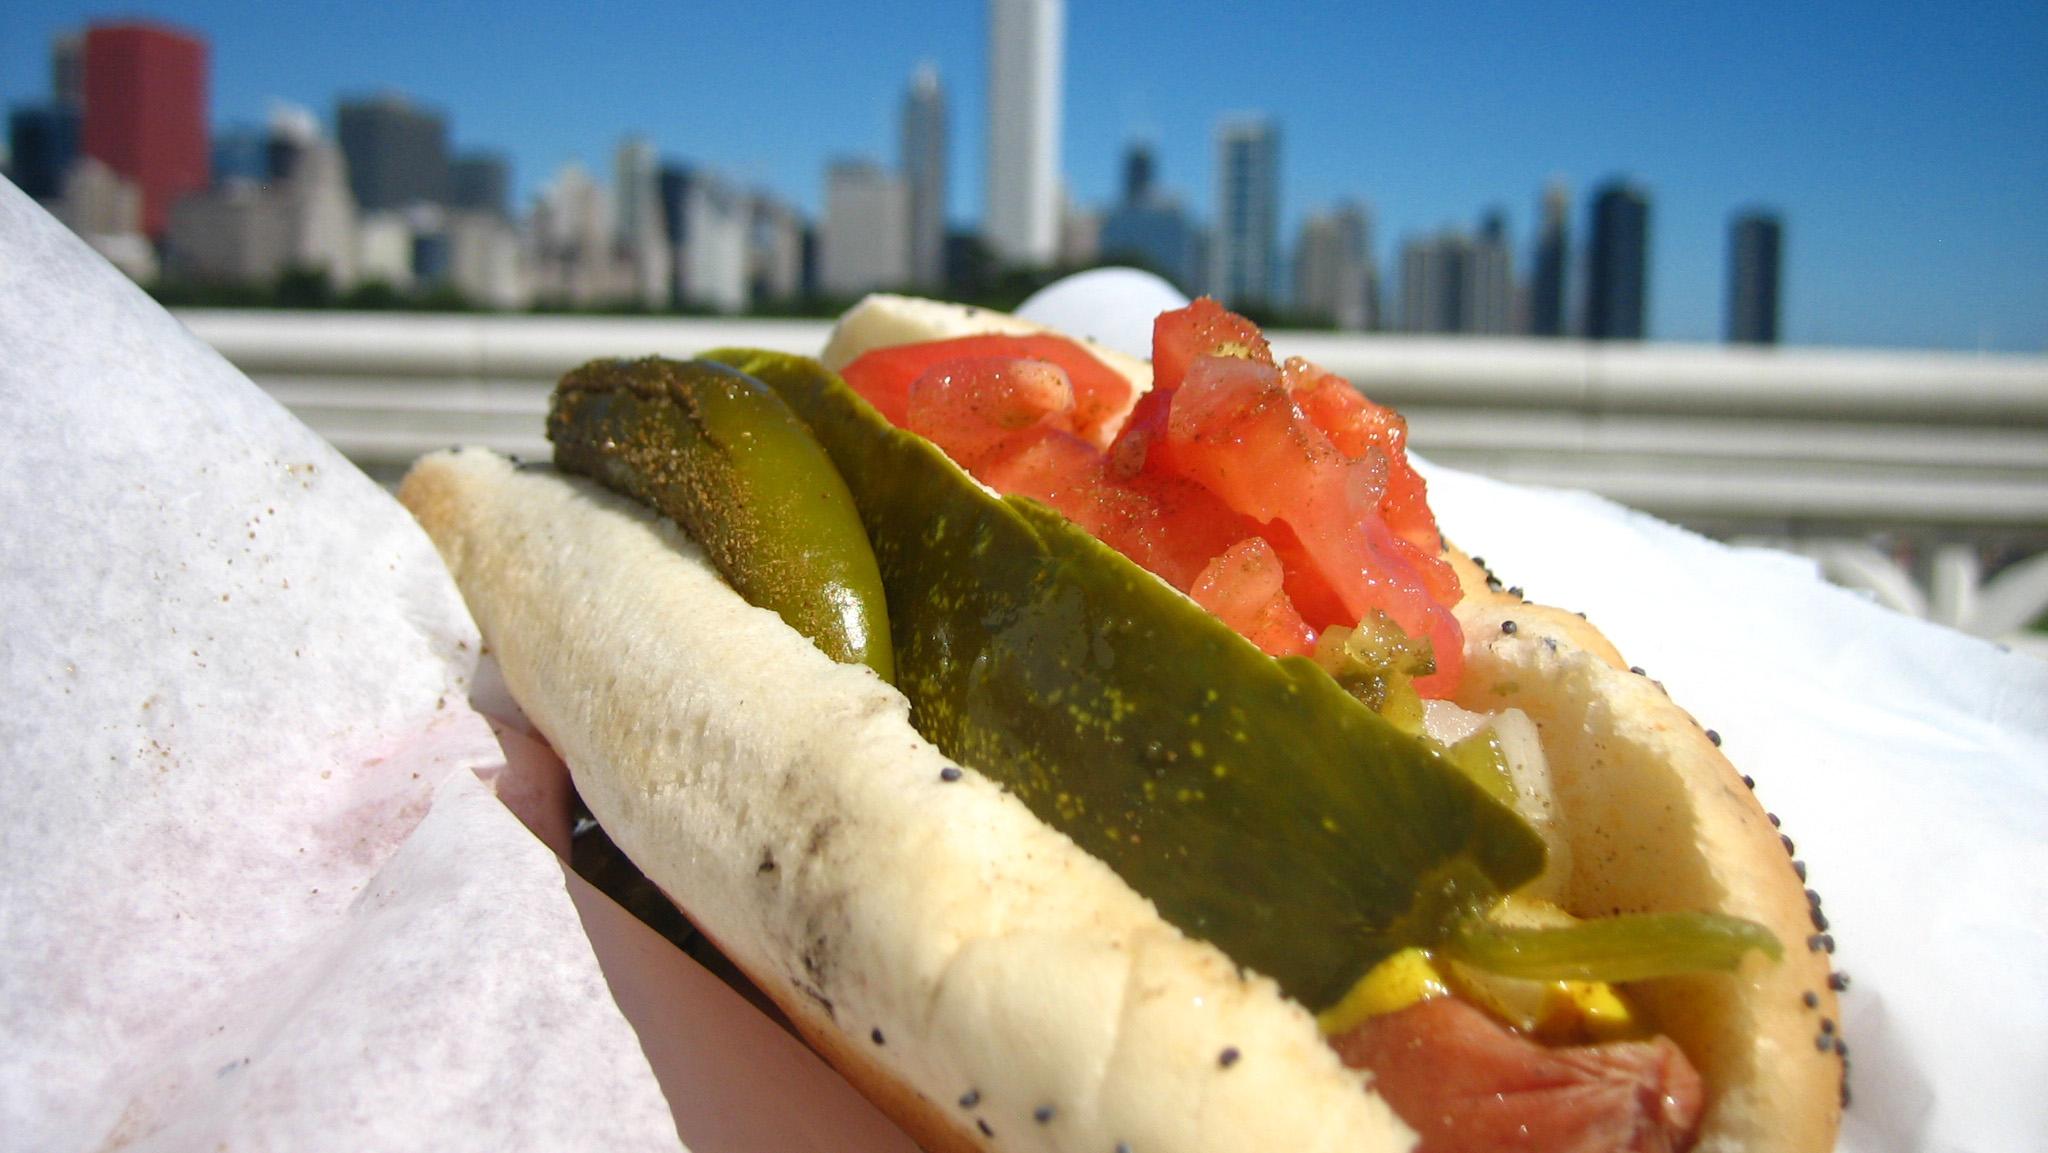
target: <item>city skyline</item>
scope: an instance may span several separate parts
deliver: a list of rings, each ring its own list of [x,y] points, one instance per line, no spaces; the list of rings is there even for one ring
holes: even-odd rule
[[[2010,12],[1983,22],[2003,34],[1929,26],[1906,11],[1858,23],[1862,41],[1840,41],[1811,22],[1757,11],[1701,15],[1674,10],[1552,22],[1533,40],[1507,35],[1529,22],[1515,10],[1489,10],[1464,46],[1410,14],[1368,45],[1353,20],[1280,14],[1246,31],[1232,49],[1250,60],[1289,60],[1317,81],[1306,85],[1265,65],[1226,76],[1184,28],[1134,28],[1126,15],[1077,8],[1068,13],[1063,163],[1074,201],[1091,208],[1113,205],[1125,143],[1137,136],[1153,141],[1163,185],[1201,221],[1213,220],[1212,131],[1233,110],[1264,111],[1283,127],[1281,245],[1289,247],[1307,216],[1343,199],[1360,199],[1374,212],[1375,263],[1390,280],[1401,244],[1503,205],[1518,269],[1529,263],[1543,185],[1560,173],[1576,205],[1568,230],[1582,241],[1592,186],[1614,175],[1632,175],[1656,204],[1650,337],[1718,341],[1725,325],[1727,229],[1736,210],[1759,203],[1775,210],[1795,239],[1786,249],[1783,341],[2038,349],[2048,336],[2043,199],[2048,172],[2037,124],[2045,89],[2041,30]],[[212,41],[215,127],[262,120],[269,99],[293,100],[329,117],[342,96],[394,89],[449,117],[454,151],[499,147],[511,155],[518,208],[570,158],[601,172],[617,139],[638,132],[662,150],[771,189],[820,217],[826,157],[847,152],[890,158],[904,83],[920,59],[934,61],[951,97],[949,217],[973,222],[983,176],[985,13],[978,4],[921,18],[912,36],[856,27],[837,43],[796,36],[769,53],[721,53],[746,34],[745,20],[691,30],[692,62],[660,72],[634,42],[661,40],[661,27],[625,37],[612,16],[550,44],[545,31],[474,28],[438,9],[397,17],[387,29],[321,28],[322,60],[308,61],[304,29],[266,10],[191,4],[156,10]],[[99,14],[88,5],[52,5],[0,48],[8,102],[41,98],[48,90],[47,38]],[[1165,107],[1150,102],[1170,78],[1104,46],[1137,36],[1206,78]],[[1420,61],[1387,59],[1421,44],[1436,51],[1420,96],[1396,101],[1386,93],[1417,87]],[[457,57],[428,49],[457,28],[474,39]],[[756,81],[736,86],[726,56],[748,56]],[[1311,90],[1344,114],[1309,111]],[[1759,23],[1770,36],[1734,44]],[[1500,82],[1478,84],[1482,61]],[[803,23],[801,5],[777,23]],[[1663,79],[1647,61],[1665,52]]]

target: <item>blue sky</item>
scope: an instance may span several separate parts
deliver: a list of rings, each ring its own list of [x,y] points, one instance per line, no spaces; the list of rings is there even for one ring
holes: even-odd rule
[[[1374,207],[1377,257],[1389,275],[1402,237],[1475,220],[1489,205],[1504,205],[1523,261],[1542,184],[1555,175],[1574,190],[1574,231],[1584,233],[1584,191],[1609,175],[1632,174],[1653,194],[1651,333],[1662,339],[1713,340],[1722,330],[1727,218],[1740,207],[1765,204],[1786,217],[1785,327],[1788,341],[2038,351],[2048,348],[2048,4],[1806,6],[1645,3],[1599,12],[1577,5],[1301,5],[1250,20],[1241,3],[1187,0],[1148,17],[1129,5],[1069,0],[1064,162],[1073,196],[1086,205],[1113,199],[1121,148],[1135,134],[1155,142],[1165,184],[1207,214],[1215,122],[1232,112],[1263,111],[1283,124],[1282,186],[1287,237],[1305,212],[1348,195]],[[7,0],[0,41],[0,101],[42,99],[51,35],[94,18],[147,13],[201,31],[213,45],[214,122],[260,121],[273,98],[304,104],[330,120],[336,95],[395,88],[448,113],[457,146],[510,152],[522,198],[573,158],[607,176],[614,144],[628,131],[817,209],[827,157],[864,154],[894,160],[898,101],[918,61],[933,60],[949,90],[953,133],[951,216],[966,224],[980,217],[985,40],[983,4],[823,3],[572,5],[532,3],[384,5],[131,0],[118,9],[67,0]]]

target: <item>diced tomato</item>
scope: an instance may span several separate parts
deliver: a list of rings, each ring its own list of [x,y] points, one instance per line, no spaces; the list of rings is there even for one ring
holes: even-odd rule
[[[1387,458],[1388,486],[1380,508],[1395,533],[1434,555],[1441,547],[1432,516],[1427,508],[1423,482],[1406,459],[1407,423],[1398,413],[1369,401],[1346,381],[1298,358],[1290,358],[1282,370],[1290,392],[1314,424],[1328,435],[1341,453],[1356,460],[1378,452]]]
[[[1453,691],[1463,668],[1463,633],[1449,610],[1461,594],[1440,545],[1422,484],[1406,458],[1406,423],[1327,372],[1297,357],[1277,366],[1256,326],[1206,298],[1158,318],[1154,332],[1155,389],[1138,400],[1113,438],[1082,415],[1089,393],[1070,359],[1038,352],[1057,344],[1101,367],[1077,347],[1052,338],[970,338],[870,352],[846,368],[847,379],[896,422],[931,438],[987,485],[1041,500],[1210,609],[1270,652],[1304,652],[1323,629],[1384,613],[1409,635],[1430,641],[1438,670],[1414,682],[1426,697]]]
[[[973,472],[982,459],[1000,450],[1003,444],[1041,426],[1063,429],[1070,427],[1075,400],[1073,387],[1065,372],[1051,362],[1033,359],[977,358],[942,363],[926,371],[909,388],[905,427],[941,446],[959,465]]]
[[[1425,1001],[1391,1014],[1372,1018],[1332,1042],[1346,1064],[1373,1072],[1373,1087],[1420,1136],[1419,1153],[1491,1153],[1516,1149],[1552,1153],[1676,1153],[1691,1147],[1704,1103],[1701,1076],[1668,1038],[1549,1049],[1514,1033],[1469,1004],[1447,997]]]
[[[1307,422],[1282,387],[1278,371],[1269,364],[1233,358],[1207,357],[1195,361],[1171,403],[1166,432],[1177,470],[1213,491],[1233,508],[1262,522],[1279,518],[1302,497],[1343,470],[1346,463],[1322,433]]]
[[[1189,595],[1199,604],[1272,656],[1305,655],[1313,650],[1317,632],[1306,623],[1284,591],[1284,573],[1277,554],[1268,542],[1256,535],[1231,546],[1205,566],[1189,587]]]
[[[1147,470],[1160,475],[1175,471],[1165,455],[1153,460],[1154,452],[1164,454],[1169,451],[1165,443],[1168,417],[1173,396],[1173,392],[1156,390],[1141,396],[1106,452],[1110,476],[1125,480]]]
[[[1385,489],[1387,455],[1377,452],[1349,460],[1291,399],[1276,368],[1252,361],[1212,357],[1195,361],[1172,401],[1167,423],[1174,468],[1218,495],[1233,509],[1262,523],[1280,521],[1291,527],[1307,557],[1335,593],[1344,611],[1334,619],[1309,618],[1312,625],[1353,624],[1375,611],[1384,611],[1409,635],[1430,639],[1438,671],[1417,681],[1418,692],[1439,696],[1455,686],[1462,668],[1462,632],[1447,606],[1457,598],[1439,596],[1428,572],[1442,563],[1393,536],[1378,512]]]
[[[1032,359],[1048,361],[1065,370],[1076,394],[1071,431],[1100,447],[1107,444],[1115,421],[1131,405],[1132,388],[1122,375],[1101,362],[1080,345],[1063,337],[1041,335],[981,335],[870,350],[841,369],[839,374],[898,428],[906,425],[910,384],[934,367],[950,361],[981,358]]]
[[[1006,444],[1001,452],[983,458],[974,471],[976,477],[1002,493],[1028,496],[1040,501],[1089,528],[1089,511],[1100,483],[1100,455],[1093,446],[1070,433],[1042,426]]]
[[[1201,297],[1183,309],[1162,313],[1155,321],[1153,341],[1154,391],[1172,392],[1180,386],[1189,367],[1199,358],[1210,356],[1242,358],[1271,365],[1273,361],[1268,342],[1253,322],[1228,311],[1212,298]]]
[[[1324,622],[1318,628],[1345,620],[1347,614],[1342,600],[1293,531],[1285,522],[1276,522],[1260,527],[1260,533],[1272,545],[1286,572],[1285,588],[1290,599],[1309,622]]]
[[[1234,543],[1263,532],[1257,522],[1236,512],[1205,488],[1184,477],[1162,472],[1145,472],[1122,483],[1124,487],[1147,500],[1156,540],[1149,541],[1150,559],[1139,562],[1181,590],[1187,591],[1206,565]]]

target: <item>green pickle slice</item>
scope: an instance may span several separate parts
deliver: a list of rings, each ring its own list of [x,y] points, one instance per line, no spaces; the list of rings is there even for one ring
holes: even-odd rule
[[[779,354],[730,349],[706,355],[767,382],[804,419],[841,468],[869,534],[887,593],[899,677],[917,728],[949,755],[988,774],[1152,900],[1168,921],[1218,947],[1313,1009],[1331,1005],[1381,958],[1404,946],[1434,944],[1489,903],[1541,873],[1544,847],[1527,824],[1422,741],[1393,727],[1306,659],[1272,660],[1200,608],[1060,516],[1033,502],[992,496],[923,439],[896,429],[815,361]]]
[[[547,430],[559,467],[594,479],[667,515],[699,542],[725,578],[752,604],[773,610],[837,661],[865,663],[886,680],[895,678],[883,583],[851,495],[834,463],[789,406],[761,382],[719,364],[647,358],[591,361],[564,376],[552,398]]]

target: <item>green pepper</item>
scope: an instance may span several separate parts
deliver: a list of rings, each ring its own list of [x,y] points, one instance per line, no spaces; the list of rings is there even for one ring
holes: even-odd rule
[[[946,753],[998,780],[1043,819],[1110,866],[1184,932],[1208,940],[1313,1009],[1333,1004],[1380,959],[1405,945],[1433,943],[1496,898],[1541,873],[1543,844],[1526,823],[1421,740],[1392,726],[1303,657],[1274,661],[1202,609],[1065,519],[1033,501],[993,497],[925,440],[898,430],[813,360],[739,350],[707,354],[766,382],[789,402],[840,465],[872,542],[888,596],[899,674],[916,727]]]
[[[1474,917],[1461,923],[1445,938],[1441,949],[1451,957],[1498,975],[1542,980],[1635,981],[1708,970],[1733,971],[1750,950],[1760,951],[1774,961],[1782,957],[1782,946],[1773,933],[1754,922],[1723,915],[1695,912],[1677,912],[1609,916],[1558,927],[1507,927]]]
[[[845,483],[809,429],[771,389],[724,365],[651,359],[593,361],[565,375],[553,396],[547,427],[558,467],[591,477],[668,515],[696,538],[727,581],[752,604],[770,609],[838,661],[864,663],[888,681],[895,678],[884,590],[876,561]]]

